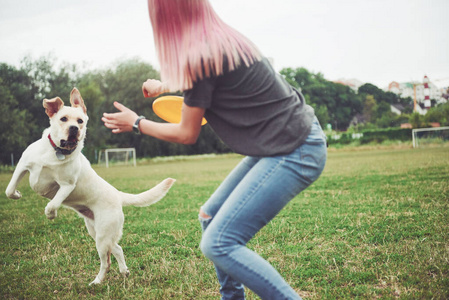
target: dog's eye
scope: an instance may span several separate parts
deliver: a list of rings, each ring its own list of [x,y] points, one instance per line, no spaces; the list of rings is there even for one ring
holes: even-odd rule
[[[77,120],[78,124],[82,124],[84,121],[81,119],[79,119]]]
[[[60,121],[65,122],[67,122],[68,118],[67,120],[67,117],[62,117],[60,120]]]

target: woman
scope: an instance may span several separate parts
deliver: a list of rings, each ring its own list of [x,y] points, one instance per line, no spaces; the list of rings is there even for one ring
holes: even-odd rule
[[[203,254],[214,263],[219,282],[222,299],[244,299],[244,285],[264,299],[301,299],[298,295],[272,266],[260,256],[246,247],[249,240],[276,215],[293,198],[318,178],[324,167],[326,159],[326,149],[324,135],[311,107],[305,104],[304,97],[275,72],[267,60],[249,40],[220,20],[207,0],[148,0],[149,11],[153,29],[155,43],[161,67],[161,80],[147,80],[142,88],[145,97],[154,97],[164,92],[180,90],[185,94],[181,122],[177,124],[159,123],[140,118],[136,113],[118,103],[113,103],[120,112],[109,114],[105,113],[103,119],[106,127],[117,133],[132,131],[135,122],[142,133],[166,141],[187,144],[195,143],[201,130],[201,122],[203,115],[219,137],[236,152],[247,156],[242,161],[228,176],[198,212],[204,234],[200,246]]]

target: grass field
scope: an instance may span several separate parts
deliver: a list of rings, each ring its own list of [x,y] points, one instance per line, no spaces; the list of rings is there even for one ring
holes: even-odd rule
[[[341,150],[330,152],[327,166],[321,178],[302,194],[298,196],[268,225],[248,245],[272,263],[303,298],[310,299],[396,299],[449,299],[449,147],[437,147],[424,149],[389,149]],[[26,177],[20,186],[23,196],[20,200],[8,200],[2,191],[0,198],[0,299],[219,299],[218,286],[212,264],[203,257],[198,247],[201,231],[197,219],[198,209],[241,158],[235,155],[155,162],[135,167],[95,168],[100,175],[120,190],[136,193],[151,187],[166,177],[176,178],[177,182],[164,200],[147,208],[124,207],[125,227],[121,242],[131,274],[128,278],[122,278],[115,259],[104,283],[97,286],[88,286],[99,270],[99,261],[94,242],[88,234],[83,221],[69,209],[60,209],[56,220],[50,221],[45,218],[44,211],[47,200],[37,196],[29,187]],[[0,187],[3,192],[11,177],[11,173],[0,173]],[[248,290],[248,300],[258,298]]]

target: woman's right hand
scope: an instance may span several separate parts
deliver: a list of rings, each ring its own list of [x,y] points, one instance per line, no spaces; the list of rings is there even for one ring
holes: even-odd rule
[[[106,128],[112,129],[112,132],[115,133],[130,132],[133,130],[133,126],[138,117],[136,113],[118,102],[114,102],[114,106],[119,110],[119,112],[111,113],[104,113],[102,119]]]
[[[152,79],[148,79],[147,81],[143,83],[142,89],[144,97],[148,98],[151,97],[155,97],[161,94],[169,91],[165,84],[164,85],[161,81]]]

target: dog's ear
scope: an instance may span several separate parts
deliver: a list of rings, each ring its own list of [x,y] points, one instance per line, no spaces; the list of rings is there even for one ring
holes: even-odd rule
[[[58,97],[54,97],[56,98],[48,99],[44,99],[43,102],[43,106],[45,109],[46,114],[51,118],[55,114],[61,109],[64,105],[63,101]]]
[[[86,107],[80,93],[77,88],[73,88],[70,98],[70,102],[73,108],[74,107],[81,107],[83,110],[85,114],[87,111]]]

